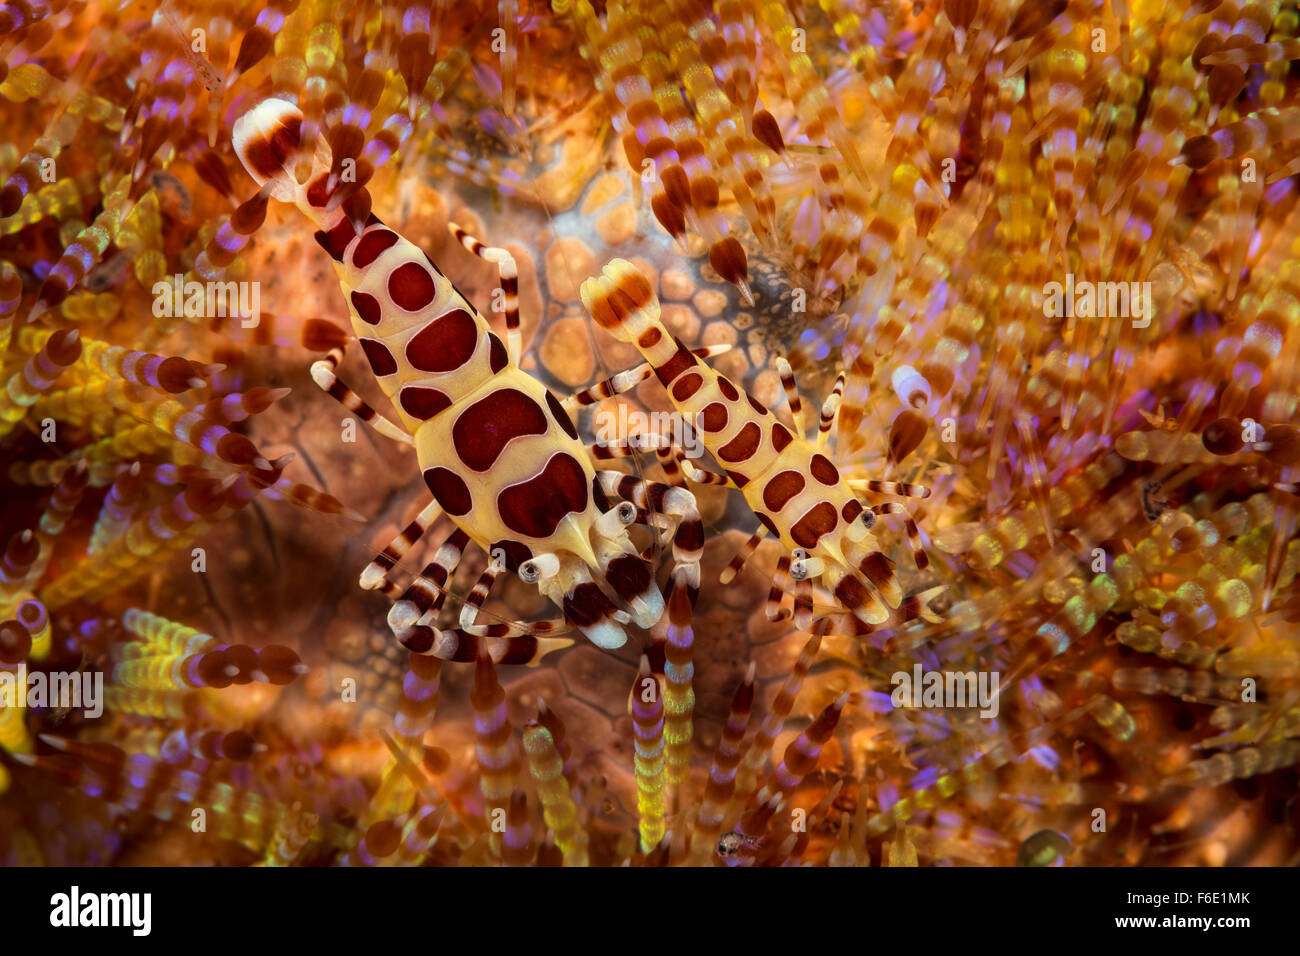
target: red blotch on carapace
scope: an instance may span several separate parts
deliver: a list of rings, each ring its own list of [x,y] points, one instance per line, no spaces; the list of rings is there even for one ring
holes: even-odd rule
[[[454,309],[427,324],[408,341],[406,347],[406,357],[411,366],[421,371],[438,372],[451,371],[464,365],[473,355],[478,343],[478,327],[471,316],[462,309]]]
[[[458,416],[452,430],[453,445],[457,454],[466,465],[477,472],[485,472],[492,466],[510,441],[523,436],[544,434],[548,428],[547,416],[539,404],[521,391],[511,388],[503,388],[492,392],[468,407]]]
[[[498,509],[502,521],[513,530],[527,537],[544,538],[554,533],[561,520],[570,513],[585,511],[589,500],[587,477],[578,461],[568,453],[556,453],[538,476],[502,490],[498,498]]]

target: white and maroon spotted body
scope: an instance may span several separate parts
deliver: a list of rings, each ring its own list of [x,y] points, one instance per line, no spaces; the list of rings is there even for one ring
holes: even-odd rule
[[[562,550],[586,557],[591,554],[590,527],[601,514],[592,493],[595,472],[567,414],[546,388],[508,361],[507,350],[485,321],[416,246],[374,221],[346,248],[338,265],[341,283],[349,290],[353,327],[376,379],[413,436],[425,483],[446,514],[473,526],[464,528],[477,545],[503,551],[512,569],[539,553]]]
[[[413,438],[424,481],[438,504],[464,535],[447,543],[458,557],[466,537],[514,571],[538,557],[532,571],[540,589],[563,608],[566,625],[579,627],[593,642],[606,647],[620,646],[626,638],[620,624],[630,619],[647,627],[660,617],[664,604],[647,565],[626,534],[627,520],[601,520],[611,509],[588,453],[564,408],[544,386],[518,368],[486,321],[421,250],[371,215],[359,232],[347,204],[332,209],[327,192],[329,154],[318,152],[311,178],[301,187],[292,178],[300,117],[296,106],[269,99],[235,123],[235,149],[249,172],[277,198],[295,203],[317,226],[316,240],[331,256],[349,304],[352,326],[378,383],[399,413],[402,426]],[[389,621],[407,646],[424,652],[440,633],[425,627],[428,607],[399,600]],[[319,381],[333,392],[346,390],[326,366]],[[616,608],[592,574],[633,610],[630,615]],[[435,587],[444,586],[446,566],[432,567]],[[507,297],[514,296],[514,276],[502,276]]]
[[[659,304],[647,280],[628,261],[615,259],[605,267],[604,274],[584,282],[581,297],[597,323],[622,340],[633,343],[646,358],[677,409],[694,426],[703,445],[724,468],[730,483],[739,489],[762,524],[804,568],[820,569],[820,582],[843,610],[870,626],[886,621],[890,615],[881,598],[891,607],[899,607],[902,592],[890,559],[872,546],[870,535],[876,515],[862,504],[832,462],[815,445],[795,433],[745,391],[700,360],[667,332],[659,318]],[[790,566],[789,558],[782,558],[781,574]],[[689,478],[693,469],[683,461]]]

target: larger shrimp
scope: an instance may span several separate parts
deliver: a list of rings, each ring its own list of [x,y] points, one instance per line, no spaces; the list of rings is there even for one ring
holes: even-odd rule
[[[293,203],[319,228],[314,237],[330,255],[348,301],[352,327],[381,388],[398,411],[400,426],[369,407],[334,374],[343,356],[342,341],[311,370],[318,384],[383,435],[413,445],[433,501],[361,574],[362,587],[383,589],[397,598],[388,618],[391,628],[407,649],[454,660],[474,659],[481,640],[497,662],[534,663],[546,652],[571,642],[550,637],[572,626],[598,646],[612,649],[626,642],[625,623],[653,626],[665,608],[651,567],[631,543],[626,527],[637,520],[672,532],[676,563],[673,581],[694,601],[703,528],[689,491],[596,469],[562,402],[517,366],[519,344],[515,262],[505,250],[486,247],[452,227],[466,248],[499,265],[505,302],[509,348],[491,331],[487,322],[421,250],[371,215],[364,190],[334,209],[328,187],[331,158],[326,140],[318,139],[311,174],[301,186],[293,174],[298,159],[301,112],[286,100],[268,99],[240,119],[233,130],[236,153],[252,177],[276,199]],[[479,611],[503,567],[515,571],[563,609],[563,617],[539,622],[479,623]],[[434,626],[451,575],[470,541],[494,557],[462,607],[458,627],[444,632]],[[388,574],[441,513],[457,528],[437,550],[432,561],[401,595]],[[640,450],[618,445],[599,449],[601,459]],[[629,499],[611,508],[611,495]]]

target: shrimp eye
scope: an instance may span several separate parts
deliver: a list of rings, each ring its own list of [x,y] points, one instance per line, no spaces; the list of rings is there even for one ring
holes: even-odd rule
[[[540,570],[533,562],[526,562],[519,567],[519,577],[524,581],[528,583],[534,583],[538,581],[540,577]]]
[[[875,512],[869,509],[863,511],[860,517],[861,523],[868,529],[873,528],[877,520],[877,516]]]
[[[632,524],[636,516],[636,508],[631,502],[623,502],[618,506],[617,516],[620,522],[625,525]]]

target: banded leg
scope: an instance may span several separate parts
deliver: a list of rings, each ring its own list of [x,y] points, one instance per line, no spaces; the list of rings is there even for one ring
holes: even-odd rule
[[[820,578],[825,568],[822,560],[810,555],[802,549],[797,549],[789,566],[789,576],[794,582],[794,618],[796,627],[803,631],[808,631],[813,624],[814,600],[814,582]],[[826,594],[821,589],[817,589],[819,593]]]
[[[944,619],[941,613],[930,607],[930,603],[947,590],[947,585],[938,585],[905,597],[897,610],[900,620],[904,622],[919,618],[932,623],[941,623]]]
[[[698,485],[715,485],[724,486],[732,482],[728,477],[717,472],[697,467],[694,462],[686,457],[686,451],[679,445],[673,445],[673,457],[681,468],[681,473],[686,476],[686,480]],[[668,467],[664,467],[664,472],[668,471]]]
[[[751,557],[766,534],[768,529],[761,525],[751,536],[733,555],[728,564],[719,575],[719,582],[725,585],[730,583],[742,569],[747,560]]]
[[[430,561],[393,606],[388,615],[388,624],[399,641],[405,646],[417,625],[426,617],[437,612],[445,601],[447,582],[462,558],[463,552],[469,540],[465,533],[457,527],[439,547]]]
[[[686,452],[678,442],[670,436],[651,433],[630,436],[625,442],[608,442],[592,447],[593,457],[599,460],[607,460],[617,457],[630,457],[645,451],[654,450],[665,473],[668,483],[677,487],[686,487],[681,475],[697,484],[725,486],[729,483],[726,477],[697,467],[687,459]],[[641,368],[649,369],[648,364]]]
[[[782,555],[779,559],[768,596],[765,603],[765,612],[769,622],[778,623],[787,620],[792,616],[790,611],[782,606],[782,601],[790,583],[789,570],[791,560],[788,555]]]
[[[511,638],[552,634],[568,628],[562,616],[533,622],[514,621],[485,624],[477,623],[484,604],[501,569],[490,563],[481,575],[462,606],[459,621],[459,629],[469,636],[475,638]],[[626,624],[626,614],[621,622]]]
[[[431,501],[385,548],[381,554],[377,555],[363,571],[358,581],[363,590],[384,589],[386,594],[393,586],[387,575],[423,536],[441,514],[441,509],[436,501]]]
[[[562,406],[571,411],[578,407],[588,406],[610,397],[627,392],[653,375],[653,366],[649,363],[643,363],[635,367],[617,374],[597,384],[568,396],[561,402]],[[695,356],[704,359],[723,354],[734,347],[728,344],[721,344],[692,350]]]
[[[666,483],[676,487],[686,487],[686,481],[679,463],[684,459],[675,443],[655,447],[656,456],[664,474]]]
[[[688,481],[700,485],[726,487],[730,481],[726,476],[698,467],[688,459],[685,449],[675,440],[670,439],[666,446],[660,446],[655,449],[657,457],[668,484],[686,489]]]
[[[359,417],[377,432],[393,440],[414,446],[414,438],[401,427],[375,410],[337,376],[336,371],[344,355],[343,347],[335,347],[330,350],[324,359],[313,362],[310,372],[314,382],[346,409]]]
[[[571,412],[577,408],[592,405],[612,396],[629,391],[653,374],[653,369],[647,362],[634,368],[621,372],[595,385],[570,395],[561,401],[562,407]]]
[[[397,600],[403,592],[401,587],[381,572],[380,576],[366,589],[373,590],[377,590],[386,597]],[[366,571],[371,567],[368,565]]]
[[[911,483],[870,479],[849,479],[847,483],[851,490],[857,492],[866,491],[912,498],[923,499],[930,497],[931,490],[928,486]]]
[[[461,629],[469,633],[478,635],[482,633],[473,627],[499,573],[493,563],[489,563],[467,597],[461,608],[459,623]]]
[[[819,428],[815,446],[820,449],[826,446],[839,415],[846,386],[847,374],[842,370],[838,375],[831,391],[822,405],[819,420]]]
[[[688,460],[684,449],[670,436],[659,434],[639,434],[631,436],[624,442],[609,442],[592,446],[591,451],[595,460],[608,460],[619,457],[630,457],[649,450],[654,450],[663,469],[668,483],[677,487],[687,487],[681,476],[697,484],[723,486],[728,485],[729,478],[697,467]]]
[[[826,634],[840,636],[864,636],[886,627],[891,628],[918,619],[937,624],[943,620],[942,616],[929,606],[930,602],[946,590],[946,586],[941,585],[921,591],[903,598],[890,621],[879,625],[868,624],[830,601],[814,606],[815,618]]]
[[[787,400],[794,427],[795,434],[802,439],[806,437],[806,427],[801,398],[798,392],[792,368],[784,356],[778,355],[775,362]]]
[[[588,447],[594,461],[602,461],[635,456],[646,451],[671,447],[671,439],[661,435],[647,434],[630,435],[626,440],[597,443]]]
[[[805,632],[811,628],[813,618],[814,604],[812,580],[807,576],[795,579],[794,596],[794,608],[793,617],[796,627]]]
[[[921,542],[919,531],[910,513],[903,505],[894,502],[871,506],[870,510],[879,515],[894,514],[900,514],[904,516],[904,527],[911,547],[918,570],[925,570],[929,564],[929,558]]]
[[[522,340],[520,326],[517,265],[511,253],[503,248],[487,246],[454,223],[448,223],[449,231],[466,249],[478,257],[497,265],[503,297],[503,310],[506,326],[508,356],[512,364],[518,364],[522,350]]]

